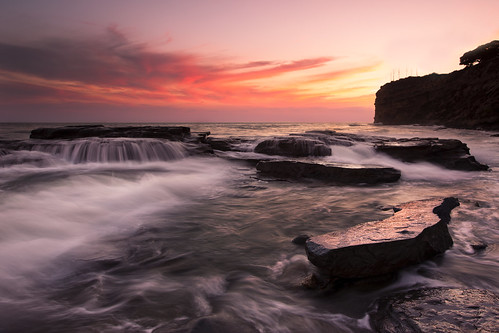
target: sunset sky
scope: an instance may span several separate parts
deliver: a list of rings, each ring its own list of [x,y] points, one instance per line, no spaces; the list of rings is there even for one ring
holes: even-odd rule
[[[1,0],[0,5],[0,121],[122,122],[267,121],[309,121],[372,122],[374,114],[374,97],[379,87],[393,78],[447,72],[459,69],[459,57],[465,52],[499,37],[499,0],[462,1],[458,0],[382,1],[294,1],[175,0],[153,1],[104,0],[69,1],[65,0]]]

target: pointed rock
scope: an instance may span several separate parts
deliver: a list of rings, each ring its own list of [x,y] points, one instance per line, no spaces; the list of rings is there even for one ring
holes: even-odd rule
[[[388,219],[360,224],[345,230],[311,237],[306,243],[306,251],[308,258],[313,264],[333,278],[352,279],[370,277],[392,273],[404,267],[422,262],[444,252],[453,245],[453,241],[449,233],[447,225],[450,219],[450,211],[460,203],[454,198],[446,198],[440,206],[441,200],[432,199],[412,202],[400,205],[401,209]],[[435,209],[442,218],[432,213]]]

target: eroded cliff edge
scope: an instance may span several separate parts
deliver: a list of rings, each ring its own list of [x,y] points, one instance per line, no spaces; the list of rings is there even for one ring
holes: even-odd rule
[[[463,63],[463,56],[460,63],[468,65],[463,69],[447,74],[432,74],[420,77],[410,77],[391,82],[384,85],[376,93],[374,122],[390,125],[417,124],[426,125],[440,125],[457,128],[499,130],[499,47],[491,57],[490,52],[474,66],[472,62]],[[480,47],[464,54],[467,55],[480,49]],[[498,42],[494,41],[487,45]]]

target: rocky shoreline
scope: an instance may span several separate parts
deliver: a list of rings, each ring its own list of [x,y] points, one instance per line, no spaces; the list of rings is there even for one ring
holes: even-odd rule
[[[415,124],[426,125],[442,125],[447,127],[472,129],[499,130],[499,41],[494,41],[464,54],[460,61],[466,68],[447,74],[432,74],[420,77],[410,77],[390,82],[382,86],[376,94],[374,122],[389,125]],[[470,53],[475,53],[474,57],[463,62],[463,57]]]
[[[188,127],[163,127],[159,126],[109,127],[97,125],[34,129],[30,141],[0,142],[0,155],[10,155],[14,150],[31,149],[37,144],[51,142],[66,142],[86,138],[151,138],[179,142],[186,145],[190,154],[197,156],[214,156],[249,163],[255,167],[255,174],[268,180],[282,180],[301,182],[315,181],[324,186],[362,185],[373,186],[377,184],[398,182],[401,175],[400,170],[384,166],[335,164],[322,160],[335,153],[338,147],[346,148],[361,144],[368,146],[377,154],[384,154],[405,163],[427,162],[449,170],[481,172],[488,170],[487,166],[476,161],[466,144],[458,140],[431,138],[402,139],[325,131],[314,131],[282,137],[267,138],[263,140],[233,137],[229,138],[211,138],[208,133],[192,133]],[[410,202],[393,208],[395,214],[386,220],[367,222],[342,231],[313,236],[301,235],[292,241],[299,245],[304,245],[309,261],[317,267],[318,273],[308,279],[307,286],[318,288],[340,288],[345,281],[364,281],[368,284],[377,279],[385,280],[407,266],[416,265],[445,253],[454,243],[448,229],[452,210],[460,205],[456,198],[445,198]],[[438,288],[412,290],[380,299],[373,304],[370,318],[372,327],[381,332],[425,331],[427,327],[451,327],[463,322],[471,331],[481,329],[488,333],[498,320],[487,316],[497,314],[493,306],[498,296],[490,292],[471,289],[452,289]],[[420,306],[429,309],[425,316],[413,315]],[[246,157],[249,146],[253,155]],[[202,328],[212,322],[199,324]]]

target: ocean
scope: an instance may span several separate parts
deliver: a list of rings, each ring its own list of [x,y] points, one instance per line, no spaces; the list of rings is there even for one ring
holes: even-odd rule
[[[44,142],[29,139],[30,130],[69,124],[39,124],[0,124],[0,332],[340,332],[372,332],[368,316],[376,299],[394,292],[426,287],[444,286],[485,289],[499,294],[499,139],[490,132],[422,126],[384,126],[369,124],[305,123],[237,123],[152,124],[189,126],[193,132],[210,132],[211,137],[221,138],[234,137],[243,138],[239,152],[219,152],[213,155],[192,155],[186,143],[149,139],[85,139]],[[449,227],[455,244],[443,255],[403,270],[391,281],[378,286],[349,286],[337,291],[307,290],[300,282],[315,269],[307,259],[304,248],[290,242],[299,234],[315,235],[344,229],[357,224],[389,217],[392,212],[380,209],[417,199],[458,197],[462,206],[454,209]],[[405,163],[375,152],[370,146],[360,143],[350,147],[332,146],[332,156],[316,158],[320,161],[386,165],[401,170],[402,176],[399,182],[379,185],[339,186],[317,182],[279,181],[260,177],[254,167],[229,157],[259,157],[252,149],[264,138],[325,129],[348,133],[404,138],[419,137],[455,138],[465,142],[478,161],[489,165],[492,171],[476,172],[453,171],[427,163]],[[476,252],[471,245],[486,244],[486,250]],[[8,147],[24,145],[29,148],[10,151]]]

